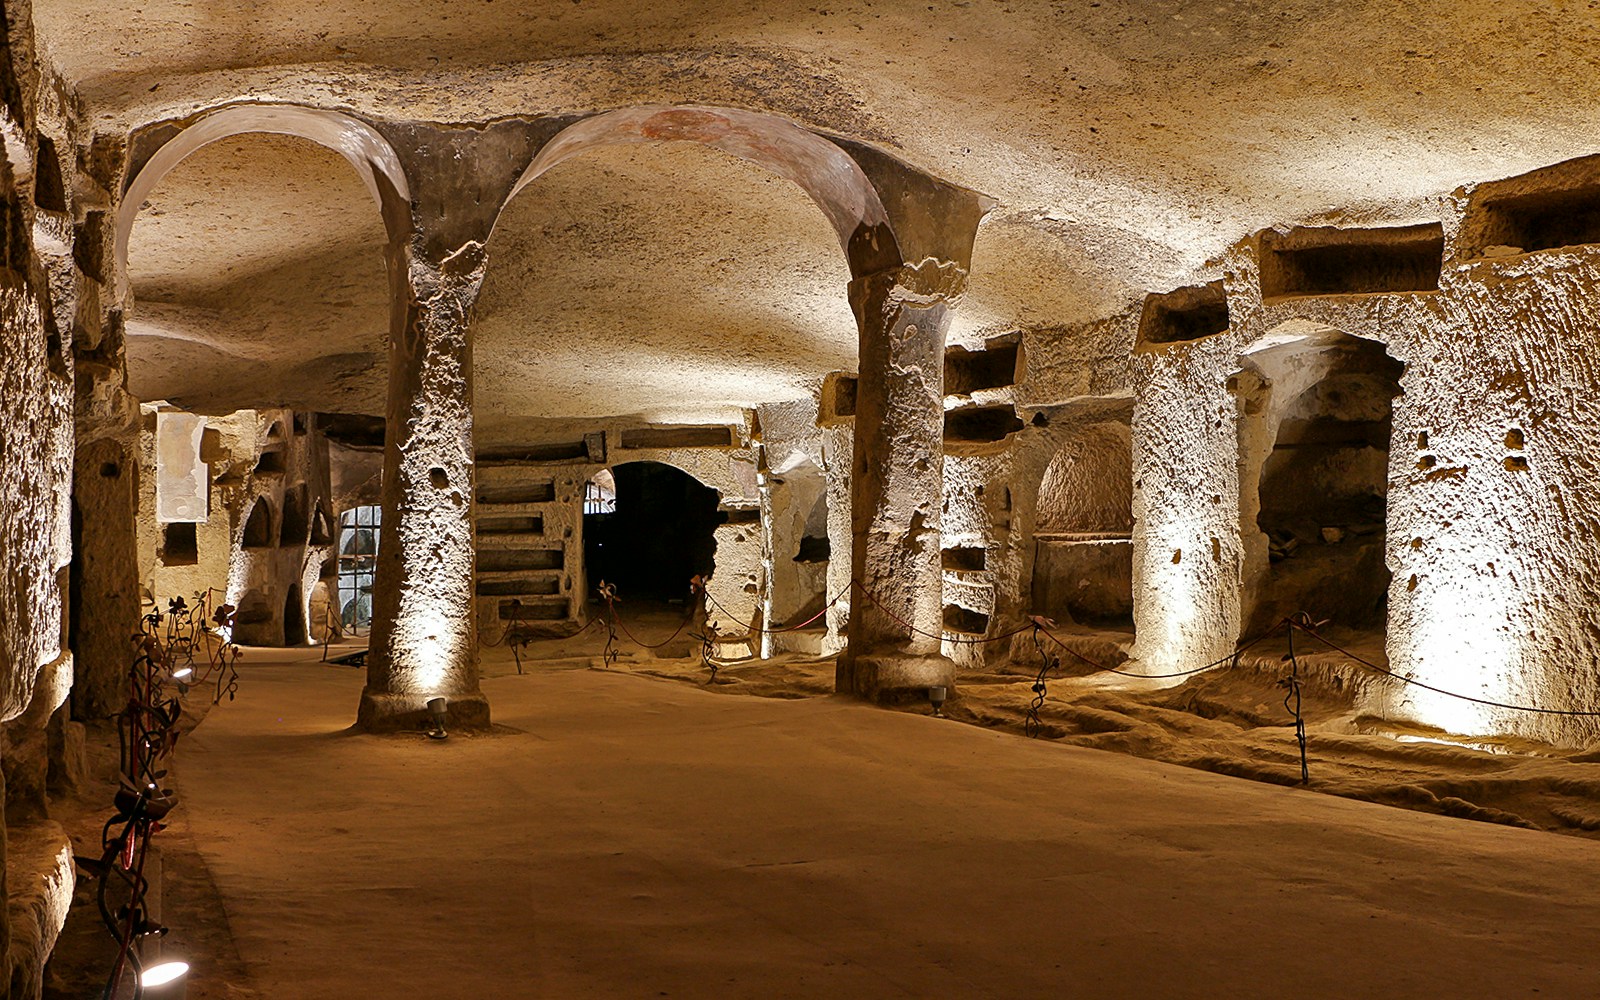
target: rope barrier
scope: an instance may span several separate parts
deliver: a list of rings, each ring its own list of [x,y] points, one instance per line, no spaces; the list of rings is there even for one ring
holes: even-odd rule
[[[1291,621],[1291,626],[1305,632],[1313,638],[1367,669],[1405,684],[1422,688],[1445,696],[1486,706],[1552,716],[1591,718],[1600,718],[1600,711],[1590,710],[1566,710],[1520,705],[1472,696],[1450,691],[1400,674],[1365,659],[1324,637],[1312,626]]]
[[[1036,618],[1031,621],[1034,627],[1033,642],[1041,661],[1041,665],[1032,688],[1034,696],[1025,716],[1024,731],[1029,738],[1036,738],[1043,732],[1043,724],[1039,712],[1046,700],[1047,694],[1046,679],[1050,671],[1059,666],[1060,658],[1047,655],[1039,635],[1044,634],[1043,620]]]
[[[1101,672],[1141,680],[1170,680],[1198,675],[1229,663],[1237,668],[1243,654],[1284,628],[1289,636],[1291,675],[1282,682],[1288,689],[1284,705],[1296,718],[1297,734],[1304,758],[1304,718],[1296,707],[1302,703],[1298,661],[1293,644],[1293,631],[1300,631],[1367,670],[1409,686],[1421,688],[1446,697],[1495,708],[1559,717],[1600,718],[1600,710],[1554,709],[1506,702],[1459,693],[1392,671],[1357,654],[1322,635],[1306,613],[1285,617],[1253,638],[1237,646],[1233,652],[1193,668],[1156,674],[1136,673],[1108,665],[1080,652],[1037,619],[995,636],[959,637],[922,630],[898,615],[860,581],[854,579],[815,614],[797,624],[780,627],[750,626],[746,636],[783,634],[803,629],[817,622],[853,590],[858,590],[878,609],[911,634],[953,643],[975,645],[1002,642],[1030,629],[1034,631],[1034,643],[1044,659],[1038,636],[1043,635],[1075,659]],[[616,614],[617,593],[607,584],[599,592],[607,604],[608,617],[593,619],[571,639],[599,623],[607,626],[606,664],[615,663],[618,631],[643,649],[660,649],[682,635],[693,617],[692,611],[671,635],[659,642],[649,644],[639,639]],[[1035,694],[1046,681],[1045,674],[1060,666],[1057,656],[1034,679]],[[713,596],[701,589],[708,603],[730,619],[735,616]],[[702,657],[711,662],[705,651],[714,645],[710,632],[694,635],[702,641]],[[483,645],[493,646],[504,642],[511,627],[509,623],[498,640]],[[1029,713],[1031,722],[1037,721],[1037,708],[1043,704],[1037,701]],[[718,638],[741,638],[737,635]]]
[[[1286,658],[1291,666],[1290,675],[1279,682],[1287,691],[1283,701],[1285,709],[1293,715],[1295,722],[1295,732],[1300,754],[1302,784],[1309,784],[1309,777],[1307,755],[1307,739],[1302,708],[1301,688],[1298,671],[1298,663],[1294,650],[1294,622],[1291,618],[1287,623],[1288,653]],[[1298,617],[1309,623],[1311,617],[1303,611]],[[1289,705],[1292,697],[1293,705]]]

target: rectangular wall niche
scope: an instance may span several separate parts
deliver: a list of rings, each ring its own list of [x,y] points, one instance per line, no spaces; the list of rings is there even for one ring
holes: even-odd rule
[[[1153,294],[1146,298],[1140,320],[1138,344],[1165,344],[1198,340],[1221,333],[1228,329],[1230,321],[1227,300],[1221,280],[1204,285],[1182,287],[1167,293]]]
[[[480,504],[500,505],[543,503],[553,502],[555,498],[555,488],[553,482],[492,486],[480,486],[477,491],[477,499]]]
[[[944,437],[947,443],[988,443],[1004,441],[1010,434],[1022,429],[1024,425],[1012,405],[969,407],[946,411],[944,423]]]
[[[989,616],[955,604],[946,604],[943,609],[943,626],[946,631],[968,635],[980,636],[986,633],[989,623]]]
[[[1300,227],[1281,234],[1273,231],[1262,233],[1259,260],[1262,297],[1428,291],[1437,290],[1442,266],[1444,240],[1442,227],[1438,222],[1413,226],[1354,229],[1330,227]]]
[[[196,525],[192,522],[174,522],[164,525],[161,555],[161,561],[164,566],[198,565],[198,549]]]
[[[560,580],[556,577],[545,577],[508,580],[479,581],[476,586],[476,594],[480,596],[504,596],[509,597],[532,596],[550,596],[559,594]]]
[[[536,570],[558,570],[564,568],[564,549],[488,549],[478,552],[478,568],[480,572],[512,572]]]
[[[943,570],[961,572],[977,572],[985,569],[986,559],[986,551],[983,547],[969,546],[944,548],[941,553],[941,562]]]
[[[526,516],[480,516],[476,522],[476,531],[478,535],[517,535],[530,534],[537,535],[543,533],[543,517],[538,515]]]
[[[733,430],[726,426],[699,426],[633,428],[624,430],[620,433],[620,447],[627,449],[655,448],[660,449],[710,447],[727,448],[733,445]]]
[[[567,600],[552,602],[525,602],[506,600],[500,602],[498,608],[499,618],[504,621],[561,621],[570,618]]]
[[[208,519],[209,483],[209,468],[200,455],[205,428],[205,417],[178,410],[157,411],[155,440],[157,521],[164,524],[176,522],[203,522]]]
[[[821,427],[854,419],[857,407],[858,376],[842,372],[833,372],[825,376],[820,398],[818,423]]]
[[[969,395],[977,391],[1007,387],[1015,384],[1020,374],[1021,349],[1020,334],[988,341],[983,350],[971,351],[958,345],[947,347],[945,355],[945,394],[950,395]]]
[[[589,449],[584,440],[572,442],[559,442],[497,447],[480,449],[475,453],[478,464],[490,466],[541,463],[585,463],[589,461]]]
[[[1475,232],[1476,256],[1484,256],[1489,247],[1499,247],[1501,255],[1572,246],[1600,243],[1600,181],[1576,188],[1541,191],[1486,200],[1482,206],[1480,223]]]

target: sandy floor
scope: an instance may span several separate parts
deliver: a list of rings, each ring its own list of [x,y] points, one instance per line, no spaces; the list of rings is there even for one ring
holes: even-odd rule
[[[255,991],[270,997],[1184,997],[1590,997],[1600,982],[1600,849],[1584,840],[1375,806],[823,697],[798,700],[726,697],[683,683],[578,668],[486,678],[500,733],[441,741],[349,735],[361,672],[312,664],[270,666],[253,657],[238,701],[218,706],[190,738],[177,773],[190,831],[214,878]]]

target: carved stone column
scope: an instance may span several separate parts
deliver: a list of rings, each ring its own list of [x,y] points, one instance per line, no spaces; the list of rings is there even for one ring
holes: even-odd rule
[[[471,344],[468,334],[469,313],[481,287],[485,262],[482,243],[470,242],[437,262],[422,259],[415,245],[391,257],[391,279],[396,293],[389,356],[390,372],[383,482],[383,517],[374,583],[373,628],[357,725],[372,730],[413,728],[426,724],[426,701],[440,695],[448,700],[451,727],[487,727],[489,704],[479,689],[473,592],[475,552],[471,518],[474,464]]]
[[[892,268],[855,279],[849,289],[860,337],[852,490],[853,578],[861,584],[852,598],[847,651],[838,669],[837,688],[882,701],[922,694],[929,685],[953,685],[954,664],[939,653],[942,622],[941,520],[943,496],[944,339],[950,311],[964,288],[966,272],[955,264],[930,258],[917,265]]]

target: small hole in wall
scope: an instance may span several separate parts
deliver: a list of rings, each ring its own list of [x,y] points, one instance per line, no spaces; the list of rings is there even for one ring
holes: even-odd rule
[[[1525,447],[1525,437],[1524,433],[1521,429],[1513,428],[1508,430],[1505,436],[1504,443],[1506,448],[1520,450]]]
[[[1213,537],[1211,539],[1211,545],[1213,560],[1220,563],[1222,558],[1220,539]]]
[[[1509,471],[1524,471],[1528,470],[1529,466],[1527,459],[1521,456],[1507,456],[1504,460],[1504,467]]]
[[[1419,583],[1419,579],[1417,575],[1413,574],[1409,578],[1407,588],[1408,592],[1415,591]]]
[[[1182,553],[1180,548],[1174,552],[1171,562],[1175,565],[1179,564],[1181,561]]]
[[[1050,422],[1048,416],[1042,412],[1037,412],[1031,419],[1032,425],[1038,427],[1048,427]]]
[[[437,489],[443,489],[449,486],[449,479],[445,470],[441,467],[435,467],[429,470],[429,479],[432,485]]]
[[[115,478],[119,477],[121,472],[120,465],[115,462],[106,462],[101,465],[100,470],[100,476],[107,478]]]
[[[1419,537],[1415,537],[1410,542],[1410,547],[1414,550],[1420,550],[1424,544],[1423,539]]]
[[[1417,460],[1416,467],[1420,470],[1428,470],[1434,468],[1437,463],[1436,457],[1432,455],[1424,455]]]
[[[1429,446],[1429,436],[1427,431],[1421,431],[1417,437],[1417,448],[1420,450],[1426,450]]]

